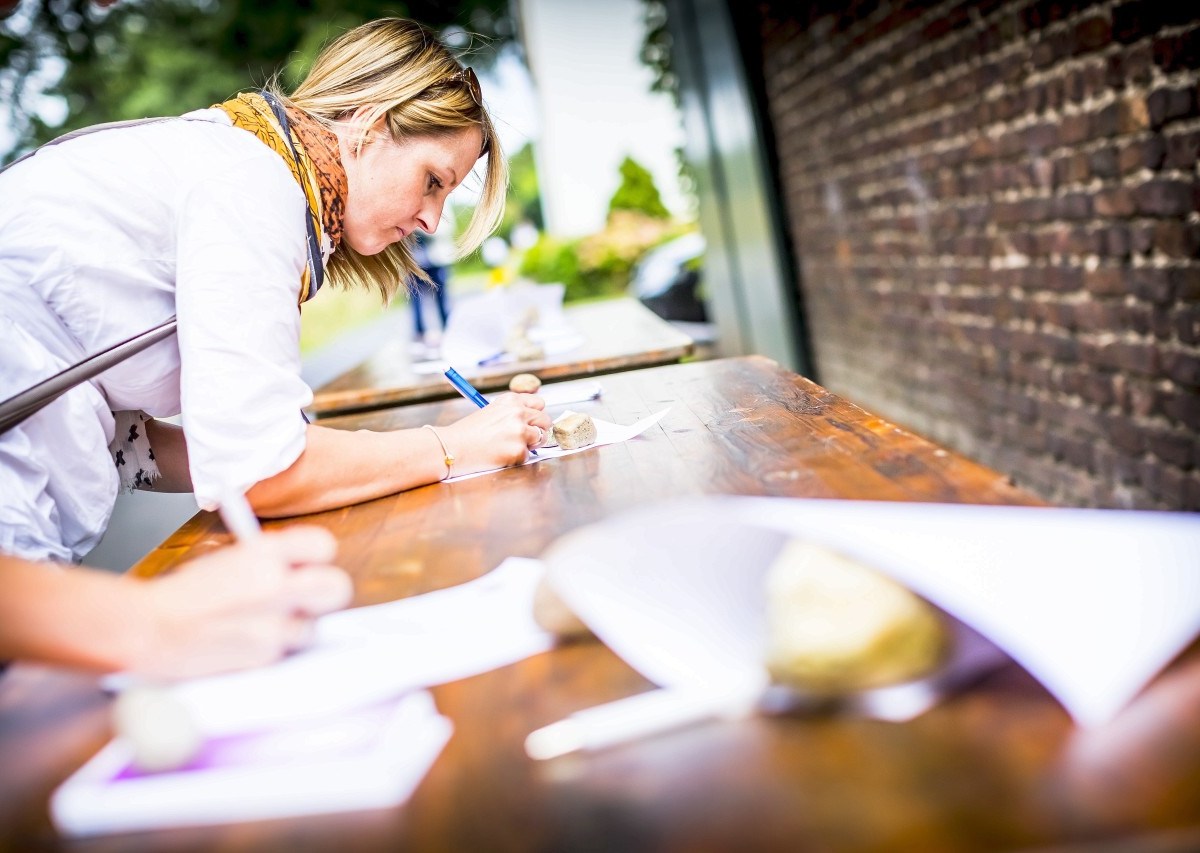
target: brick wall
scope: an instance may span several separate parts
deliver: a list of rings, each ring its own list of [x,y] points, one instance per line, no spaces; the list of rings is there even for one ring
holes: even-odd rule
[[[777,3],[759,5],[764,86],[777,149],[780,184],[819,378],[824,385],[887,417],[1011,475],[1017,483],[1059,504],[1200,510],[1200,82],[1200,3],[1179,0],[1107,2]]]

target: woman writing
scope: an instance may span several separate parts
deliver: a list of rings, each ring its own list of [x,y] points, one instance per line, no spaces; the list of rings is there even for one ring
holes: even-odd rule
[[[200,507],[211,510],[225,494],[245,492],[259,516],[284,516],[330,509],[467,473],[520,462],[551,426],[538,397],[508,394],[451,426],[383,433],[338,431],[306,423],[300,412],[312,399],[300,376],[298,307],[321,286],[374,287],[386,295],[418,270],[407,248],[409,234],[436,229],[447,196],[484,157],[482,195],[459,251],[472,252],[494,228],[502,212],[506,168],[476,80],[423,25],[387,18],[349,31],[325,48],[294,93],[251,93],[177,119],[104,129],[46,147],[0,176],[0,296],[7,308],[0,322],[0,400],[88,355],[176,316],[178,333],[72,390],[0,437],[0,551],[32,559],[78,560],[103,534],[120,482],[169,490],[193,490]],[[182,413],[182,430],[155,419]]]

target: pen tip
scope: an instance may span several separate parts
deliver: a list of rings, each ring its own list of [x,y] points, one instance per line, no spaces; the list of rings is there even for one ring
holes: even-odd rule
[[[525,740],[525,749],[528,756],[536,760],[549,760],[576,751],[583,745],[577,726],[570,720],[563,720],[533,731]]]

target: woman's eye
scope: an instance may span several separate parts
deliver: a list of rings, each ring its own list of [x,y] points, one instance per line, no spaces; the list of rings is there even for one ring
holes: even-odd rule
[[[428,189],[432,190],[442,188],[443,184],[438,178],[431,173],[429,176],[429,180]]]

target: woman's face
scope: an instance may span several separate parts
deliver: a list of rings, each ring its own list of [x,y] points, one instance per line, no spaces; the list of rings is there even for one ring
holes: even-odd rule
[[[433,233],[439,222],[447,196],[469,173],[478,159],[482,143],[481,131],[477,128],[467,128],[453,136],[441,137],[422,136],[396,142],[383,130],[382,123],[371,131],[370,139],[357,153],[343,141],[342,154],[348,185],[342,240],[361,255],[374,255],[418,229]]]

